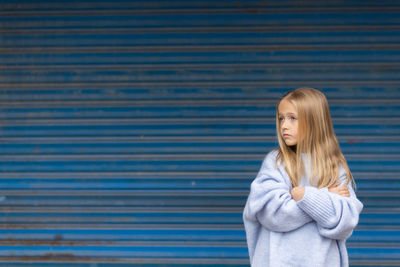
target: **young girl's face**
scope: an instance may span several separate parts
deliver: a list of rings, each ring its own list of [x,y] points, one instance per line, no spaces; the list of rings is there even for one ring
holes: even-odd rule
[[[278,107],[278,114],[280,130],[280,133],[287,146],[293,146],[297,145],[298,141],[297,133],[298,131],[298,114],[295,106],[288,101],[282,100]]]

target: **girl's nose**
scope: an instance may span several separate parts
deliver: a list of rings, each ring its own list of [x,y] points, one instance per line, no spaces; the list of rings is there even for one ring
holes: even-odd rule
[[[281,128],[283,129],[287,129],[287,121],[284,119],[281,124]]]

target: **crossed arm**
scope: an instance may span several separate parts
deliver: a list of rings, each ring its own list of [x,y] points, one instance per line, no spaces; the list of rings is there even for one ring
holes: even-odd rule
[[[328,188],[328,190],[329,192],[337,194],[344,197],[350,197],[350,193],[347,187],[348,186],[340,186],[340,182],[336,182],[335,184]],[[303,197],[305,192],[305,188],[303,187],[295,187],[290,191],[292,198],[296,201],[300,201]]]
[[[340,181],[328,188],[319,189],[312,187],[295,187],[290,192],[297,205],[313,219],[317,224],[319,232],[322,236],[333,239],[346,239],[351,235],[359,220],[359,214],[363,207],[362,203],[356,197],[353,189],[350,184],[346,186],[340,186]],[[345,177],[341,176],[338,180],[343,181]]]

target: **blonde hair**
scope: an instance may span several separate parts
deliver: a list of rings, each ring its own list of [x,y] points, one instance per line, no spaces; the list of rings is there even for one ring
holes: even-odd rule
[[[347,176],[346,185],[351,181],[354,186],[354,180],[347,164],[346,160],[341,151],[335,134],[333,128],[327,99],[323,93],[313,88],[299,88],[289,92],[281,98],[276,107],[276,127],[279,144],[279,150],[277,159],[284,165],[289,176],[293,186],[298,186],[301,179],[305,173],[305,168],[312,171],[309,174],[310,184],[319,188],[328,187],[338,182],[340,166],[345,169]],[[289,102],[296,108],[298,115],[298,138],[296,148],[287,146],[281,134],[278,112],[278,106],[284,100]],[[302,155],[306,157],[308,164],[304,167]]]

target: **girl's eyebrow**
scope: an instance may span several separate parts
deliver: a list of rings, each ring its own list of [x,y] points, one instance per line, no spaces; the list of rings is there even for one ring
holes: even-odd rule
[[[291,115],[297,116],[297,114],[291,112],[289,112],[287,113],[285,114],[287,115]],[[279,116],[285,115],[284,113],[278,113]]]

